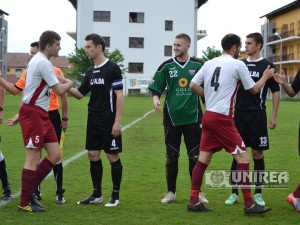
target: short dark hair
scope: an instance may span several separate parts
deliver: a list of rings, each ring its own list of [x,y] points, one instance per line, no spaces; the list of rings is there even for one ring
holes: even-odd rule
[[[231,47],[235,45],[237,46],[241,46],[241,39],[238,35],[234,34],[228,34],[224,36],[221,41],[221,45],[223,49],[223,51],[227,51],[231,49]]]
[[[35,42],[33,42],[29,45],[32,47],[37,47],[39,50],[39,42],[37,41]]]
[[[50,30],[43,32],[42,35],[41,35],[39,40],[40,48],[41,51],[45,50],[45,49],[48,44],[50,45],[54,45],[52,44],[56,42],[54,41],[60,41],[61,39],[60,35],[57,33],[53,31],[48,31]]]
[[[246,36],[246,38],[253,38],[254,40],[257,44],[261,44],[261,48],[260,48],[261,50],[264,44],[263,36],[259,33],[257,32],[253,32],[255,33],[251,33]]]
[[[190,44],[191,43],[191,39],[190,39],[189,35],[185,34],[186,33],[182,33],[175,36],[177,37],[174,38],[179,39],[183,39]]]
[[[102,46],[102,50],[104,54],[105,48],[105,42],[103,38],[99,35],[95,33],[91,33],[93,34],[90,34],[85,37],[85,41],[89,41],[91,40],[95,46],[100,45]]]

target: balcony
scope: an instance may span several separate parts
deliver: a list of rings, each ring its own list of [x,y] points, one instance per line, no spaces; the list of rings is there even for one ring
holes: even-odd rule
[[[203,38],[207,36],[206,31],[207,30],[197,30],[196,36],[198,41]]]
[[[298,39],[300,36],[300,28],[296,30],[295,29],[283,31],[284,32],[278,32],[281,38],[283,39],[288,38],[290,40],[296,38],[294,39]],[[268,37],[268,42],[278,41],[279,39],[279,37],[277,35],[273,34]]]
[[[286,64],[299,64],[300,62],[299,56],[298,58],[297,55],[299,54],[291,53],[286,53],[282,55],[282,59],[280,55],[271,54],[266,58],[270,61],[274,63],[274,65]]]

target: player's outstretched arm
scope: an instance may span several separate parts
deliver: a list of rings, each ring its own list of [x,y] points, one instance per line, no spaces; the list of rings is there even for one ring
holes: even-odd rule
[[[262,76],[250,90],[249,88],[250,93],[255,94],[259,92],[264,85],[267,80],[271,78],[272,80],[273,78],[275,69],[274,68],[270,68],[270,65],[268,65]]]
[[[58,95],[60,96],[66,93],[73,85],[73,81],[72,81],[69,79],[64,79],[64,82],[62,83],[58,83],[55,85],[51,87],[54,92]]]
[[[14,84],[9,82],[6,80],[1,76],[0,79],[0,85],[11,94],[14,95],[16,95],[20,93],[22,91],[18,89],[14,86]]]
[[[286,76],[283,70],[282,69],[281,74],[276,73],[274,76],[276,82],[280,84],[281,84],[285,91],[290,97],[294,97],[296,94],[291,86],[292,85],[289,85],[286,81]]]
[[[191,81],[189,86],[190,86],[191,89],[195,92],[202,98],[204,98],[204,92],[203,88],[192,81]]]
[[[72,95],[74,97],[79,100],[83,98],[84,96],[78,91],[79,90],[73,87],[68,90],[68,94]]]

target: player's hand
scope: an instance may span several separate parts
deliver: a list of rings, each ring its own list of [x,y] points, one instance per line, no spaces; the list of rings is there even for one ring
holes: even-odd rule
[[[13,126],[19,123],[19,114],[16,114],[14,117],[7,120],[6,123],[8,126]]]
[[[269,128],[271,129],[275,129],[277,124],[277,122],[276,118],[272,117],[269,122]]]
[[[57,76],[58,81],[61,83],[65,83],[66,81],[66,79],[65,78],[61,76]]]
[[[68,127],[68,121],[66,121],[62,120],[61,123],[61,128],[65,133]]]
[[[159,99],[155,99],[154,101],[153,99],[153,105],[156,112],[159,113],[161,112],[160,105],[160,100]]]
[[[119,122],[115,122],[112,128],[112,133],[111,133],[113,136],[115,138],[121,135],[121,124]]]
[[[275,69],[274,68],[270,68],[270,65],[268,65],[263,74],[263,75],[267,77],[267,79],[268,79],[274,76]]]
[[[284,69],[283,71],[282,69],[281,74],[275,73],[274,77],[276,82],[282,85],[283,84],[286,82],[286,76],[284,72]]]

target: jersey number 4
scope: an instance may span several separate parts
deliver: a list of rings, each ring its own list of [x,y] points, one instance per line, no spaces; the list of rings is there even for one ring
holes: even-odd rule
[[[219,80],[219,78],[221,67],[217,67],[214,71],[211,81],[211,87],[214,87],[214,91],[217,91],[220,85]]]

